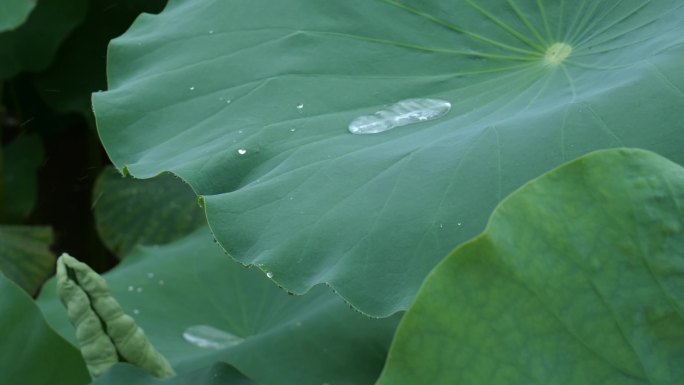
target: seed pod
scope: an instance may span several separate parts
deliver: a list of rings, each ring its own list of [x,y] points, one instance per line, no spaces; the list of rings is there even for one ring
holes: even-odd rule
[[[66,308],[71,322],[75,327],[77,338],[81,347],[81,351],[91,376],[95,378],[103,374],[114,364],[121,361],[135,365],[158,377],[168,377],[176,375],[170,364],[152,345],[146,337],[143,331],[130,316],[126,315],[117,301],[111,296],[105,280],[88,266],[67,254],[63,254],[57,261],[57,289],[60,299]]]

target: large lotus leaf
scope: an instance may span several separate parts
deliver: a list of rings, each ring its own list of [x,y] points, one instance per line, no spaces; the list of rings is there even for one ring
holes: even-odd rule
[[[24,23],[35,6],[36,4],[36,0],[3,0],[0,4],[0,32],[13,29]]]
[[[270,281],[257,269],[247,269],[226,256],[213,241],[209,229],[205,227],[185,238],[167,245],[155,247],[138,247],[115,269],[105,275],[113,296],[119,301],[126,313],[134,317],[152,343],[169,361],[179,375],[219,361],[227,362],[258,383],[271,384],[373,384],[381,370],[399,317],[372,319],[352,310],[327,287],[318,286],[305,296],[290,296]],[[73,330],[55,296],[52,281],[44,286],[39,302],[51,323],[64,337],[75,342]]]
[[[2,197],[0,212],[5,223],[18,223],[25,219],[32,211],[36,204],[38,193],[37,169],[42,165],[44,158],[44,150],[40,138],[36,135],[25,135],[17,138],[8,144],[2,151],[3,179],[0,183],[3,183],[4,193]]]
[[[86,13],[88,0],[40,0],[24,24],[13,30],[0,33],[0,78],[7,78],[23,71],[37,71],[48,66],[63,39],[82,21]]]
[[[206,223],[204,213],[198,205],[194,194],[187,184],[171,174],[164,174],[149,180],[140,180],[122,177],[114,168],[105,168],[98,177],[93,190],[93,203],[96,225],[101,238],[110,251],[119,256],[126,255],[136,244],[164,244],[185,236]]]
[[[640,150],[607,150],[585,156],[534,180],[501,202],[492,215],[484,233],[458,248],[430,274],[399,327],[385,370],[378,385],[426,384],[497,385],[537,384],[560,385],[684,384],[684,280],[684,168],[652,153]]]
[[[55,258],[49,249],[54,237],[50,227],[36,226],[10,226],[0,225],[0,271],[15,282],[29,293],[34,294],[51,274],[54,268]]]
[[[255,383],[248,379],[228,364],[222,363],[217,363],[212,366],[197,370],[193,372],[171,378],[163,379],[156,378],[151,376],[142,370],[133,366],[125,364],[119,364],[114,367],[104,375],[91,383],[91,385],[119,385],[123,384],[130,385],[254,385]]]
[[[145,179],[167,169],[184,178],[205,201],[209,224],[222,246],[244,264],[262,264],[280,285],[300,294],[319,282],[327,282],[355,307],[372,315],[385,315],[407,307],[427,273],[455,246],[480,232],[497,202],[524,182],[570,159],[596,149],[620,146],[639,146],[684,162],[684,70],[684,4],[680,0],[570,1],[514,0],[353,0],[332,2],[247,0],[173,0],[159,16],[140,17],[127,33],[109,45],[109,90],[92,98],[102,141],[115,165]],[[405,99],[436,98],[451,102],[451,111],[443,117],[372,135],[352,135],[346,130],[351,121]]]
[[[77,349],[64,340],[48,326],[40,311],[30,296],[20,288],[0,273],[0,328],[2,335],[0,342],[0,384],[42,385],[79,385],[86,384],[89,379],[84,363]]]
[[[62,44],[53,62],[49,68],[35,76],[35,85],[45,101],[52,107],[61,112],[80,112],[91,113],[90,93],[106,88],[106,48],[111,39],[122,34],[141,12],[159,12],[163,7],[165,0],[91,0],[86,18]]]

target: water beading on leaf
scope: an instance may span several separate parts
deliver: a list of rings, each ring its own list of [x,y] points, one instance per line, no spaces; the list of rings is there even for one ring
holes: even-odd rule
[[[64,253],[57,261],[57,289],[59,297],[67,310],[69,318],[76,329],[76,335],[81,347],[81,351],[93,379],[101,376],[113,365],[121,360],[137,366],[157,377],[168,377],[176,374],[168,362],[150,343],[132,318],[124,313],[116,300],[111,296],[105,280],[85,264]]]
[[[146,179],[167,170],[181,176],[203,200],[209,224],[219,243],[241,264],[263,265],[277,283],[297,295],[324,281],[359,310],[380,317],[407,308],[428,272],[453,248],[481,232],[497,202],[527,181],[569,160],[598,149],[626,146],[647,149],[684,163],[684,22],[684,4],[681,0],[567,1],[517,0],[353,0],[330,2],[303,0],[172,0],[160,15],[140,17],[126,33],[109,44],[108,91],[92,95],[100,137],[114,165]],[[395,104],[412,99],[444,100],[452,106],[446,115],[369,135],[350,135],[350,123],[382,111],[391,115]]]

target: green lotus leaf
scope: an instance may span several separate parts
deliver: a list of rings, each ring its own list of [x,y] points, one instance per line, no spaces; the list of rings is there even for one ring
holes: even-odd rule
[[[454,247],[481,232],[491,211],[503,197],[538,175],[592,150],[623,146],[642,147],[684,163],[684,22],[684,4],[680,0],[570,1],[514,0],[354,0],[335,2],[244,0],[172,0],[160,15],[140,17],[125,34],[110,43],[108,67],[109,91],[92,96],[100,136],[113,163],[121,170],[145,179],[169,170],[188,182],[204,200],[209,225],[221,245],[239,262],[264,266],[279,284],[293,292],[302,294],[318,283],[327,282],[358,310],[380,317],[407,308],[428,272]],[[352,135],[365,120],[365,129],[404,124],[378,134]]]
[[[684,168],[650,152],[623,149],[601,151],[582,157],[532,181],[501,202],[492,215],[486,230],[479,236],[459,247],[431,272],[399,327],[384,372],[377,385],[429,384],[494,385],[540,384],[557,385],[647,385],[675,385],[684,382],[684,284]]]
[[[6,277],[12,280],[30,294],[35,294],[47,278],[52,274],[55,263],[55,256],[51,253],[49,248],[53,241],[53,233],[51,227],[35,226],[14,226],[0,225],[0,272],[4,273]]]
[[[21,288],[0,273],[0,328],[3,332],[0,348],[0,384],[52,385],[82,385],[88,383],[88,375],[83,361],[77,349],[63,339],[49,327],[38,308],[30,296]]]
[[[189,186],[176,177],[170,174],[161,175],[149,180],[138,180],[131,178],[124,178],[113,168],[107,168],[102,171],[95,184],[93,191],[93,203],[96,226],[101,238],[110,251],[119,256],[125,255],[137,244],[157,245],[168,243],[184,236],[206,224],[205,214],[197,204],[196,197]]]
[[[14,29],[24,23],[35,6],[36,4],[36,0],[4,0],[0,5],[0,32]]]
[[[44,100],[54,109],[61,112],[78,112],[91,114],[90,93],[106,88],[106,51],[109,41],[125,32],[135,18],[142,12],[157,12],[163,8],[166,0],[98,0],[90,2],[87,15],[83,23],[78,26],[61,45],[51,66],[35,76],[35,85]]]
[[[69,34],[85,17],[88,4],[88,0],[41,0],[36,2],[35,8],[30,14],[25,22],[18,28],[0,33],[0,78],[8,78],[24,71],[37,71],[43,69],[49,65],[60,44]],[[13,3],[17,0],[9,0]]]
[[[399,317],[372,319],[354,311],[328,288],[323,286],[314,287],[306,296],[291,296],[279,288],[258,269],[248,269],[233,261],[213,242],[209,230],[205,227],[182,239],[166,245],[137,247],[114,269],[104,275],[111,293],[121,305],[124,312],[132,316],[152,343],[168,360],[180,377],[219,361],[228,363],[257,383],[280,385],[320,385],[324,383],[354,385],[373,384],[382,369]],[[76,344],[72,328],[56,298],[52,282],[47,282],[38,301],[51,325],[63,336]]]
[[[120,360],[136,365],[156,377],[170,377],[176,374],[166,359],[151,344],[142,330],[129,315],[125,314],[117,301],[111,294],[105,280],[87,265],[66,254],[62,254],[57,262],[57,293],[62,303],[66,308],[69,319],[76,329],[76,335],[89,372],[93,378],[99,377]]]
[[[91,385],[118,385],[122,384],[131,385],[237,385],[255,385],[255,383],[245,377],[228,364],[222,363],[217,363],[209,367],[202,369],[183,375],[170,378],[160,379],[151,376],[137,367],[125,364],[118,364],[112,367],[108,372],[91,383]]]
[[[44,152],[42,143],[38,135],[24,135],[15,139],[2,149],[3,165],[2,171],[4,194],[2,198],[0,211],[6,223],[21,223],[33,210],[36,204],[38,193],[37,171],[44,161]]]

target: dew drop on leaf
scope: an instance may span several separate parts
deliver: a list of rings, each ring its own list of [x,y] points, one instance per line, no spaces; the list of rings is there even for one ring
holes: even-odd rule
[[[243,341],[243,338],[234,335],[226,331],[206,325],[194,325],[189,327],[182,333],[182,337],[188,342],[198,347],[210,349],[218,350],[237,345]]]
[[[369,115],[365,115],[357,117],[349,124],[348,129],[352,134],[373,134],[387,131],[393,128],[406,125],[437,119],[447,114],[451,107],[450,102],[438,99],[407,99],[398,102]]]

